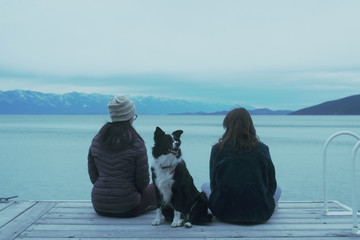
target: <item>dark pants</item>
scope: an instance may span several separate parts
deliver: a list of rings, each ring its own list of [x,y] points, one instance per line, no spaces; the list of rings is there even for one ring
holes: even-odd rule
[[[145,190],[141,193],[141,199],[139,204],[133,209],[127,212],[121,213],[116,213],[106,212],[100,211],[95,209],[98,215],[110,217],[117,217],[122,218],[135,217],[140,215],[144,213],[147,207],[151,206],[149,205],[155,206],[156,198],[155,194],[155,190],[153,184],[149,184]]]

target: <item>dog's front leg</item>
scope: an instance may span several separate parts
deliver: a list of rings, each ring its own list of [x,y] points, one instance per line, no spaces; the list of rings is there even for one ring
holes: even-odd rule
[[[174,216],[173,221],[171,225],[173,227],[178,227],[183,226],[184,222],[183,223],[183,219],[181,219],[181,213],[175,210],[174,211]]]
[[[155,225],[160,225],[161,221],[162,213],[161,208],[157,208],[156,211],[156,216],[154,220],[152,221],[152,225],[157,226]]]

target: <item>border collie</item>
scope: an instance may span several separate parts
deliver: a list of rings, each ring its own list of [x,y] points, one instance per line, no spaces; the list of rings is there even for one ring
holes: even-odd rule
[[[172,222],[171,227],[177,227],[184,226],[190,227],[194,224],[204,224],[209,223],[212,219],[212,215],[208,213],[208,201],[205,193],[198,191],[194,185],[192,176],[190,174],[182,157],[180,146],[181,144],[180,137],[183,132],[182,130],[175,131],[171,134],[166,134],[161,128],[157,127],[154,133],[154,145],[152,151],[154,159],[151,169],[152,175],[152,180],[155,187],[156,195],[156,218],[153,220],[152,225],[159,225],[163,214],[166,221]]]

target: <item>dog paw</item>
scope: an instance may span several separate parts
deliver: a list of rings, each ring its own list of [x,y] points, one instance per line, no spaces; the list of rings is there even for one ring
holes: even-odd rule
[[[192,226],[193,225],[189,222],[187,222],[183,225],[187,228],[191,228]]]
[[[171,225],[173,227],[179,227],[183,226],[184,222],[183,219],[174,220],[176,219],[174,219]]]
[[[155,226],[160,225],[161,220],[157,218],[152,221],[152,225]]]

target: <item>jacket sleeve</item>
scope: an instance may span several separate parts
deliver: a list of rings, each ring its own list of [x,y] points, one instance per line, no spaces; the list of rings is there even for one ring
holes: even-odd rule
[[[267,148],[266,146],[266,151],[268,163],[267,165],[268,169],[268,174],[269,188],[270,194],[271,192],[273,196],[274,195],[276,190],[277,184],[276,178],[275,175],[275,168],[271,159],[271,158],[268,146]]]
[[[90,150],[89,149],[88,158],[88,172],[90,179],[92,183],[92,184],[96,184],[95,183],[97,180],[99,176],[99,174],[96,166],[94,161],[94,157],[91,154]]]
[[[135,185],[138,191],[141,192],[147,187],[150,181],[149,167],[148,160],[147,152],[144,143],[142,143],[140,148],[139,148],[137,157],[136,158],[136,164],[135,181]]]
[[[211,191],[213,191],[215,187],[216,183],[215,178],[215,166],[216,158],[217,154],[215,153],[216,151],[214,146],[211,151],[210,160],[209,172],[210,174],[210,187]]]

